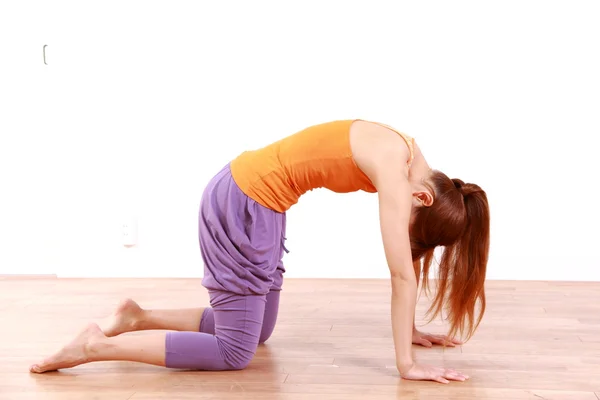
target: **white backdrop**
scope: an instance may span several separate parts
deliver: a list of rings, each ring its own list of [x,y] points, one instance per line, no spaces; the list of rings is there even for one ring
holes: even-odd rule
[[[202,276],[202,266],[197,241],[197,210],[203,187],[215,172],[241,151],[262,146],[312,124],[338,119],[361,118],[387,123],[416,137],[431,165],[455,177],[480,184],[488,193],[493,213],[489,279],[537,279],[600,280],[600,263],[595,254],[599,236],[597,137],[600,132],[600,23],[600,7],[596,1],[411,2],[391,1],[68,1],[2,0],[0,8],[0,274],[50,274],[97,277]],[[321,190],[307,194],[288,214],[287,277],[387,277],[387,269],[380,240],[376,196],[363,193],[340,195]],[[138,242],[132,249],[122,246],[122,224],[134,216],[138,222]],[[46,65],[41,51],[46,44]]]

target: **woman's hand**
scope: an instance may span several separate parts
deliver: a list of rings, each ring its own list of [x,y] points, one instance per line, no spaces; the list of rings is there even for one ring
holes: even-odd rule
[[[435,381],[446,384],[451,380],[456,381],[465,381],[470,377],[454,370],[426,365],[413,364],[411,368],[405,371],[399,370],[401,378],[409,380],[428,380]]]
[[[455,347],[455,345],[460,345],[463,343],[456,339],[450,338],[445,335],[440,335],[424,333],[417,330],[413,328],[412,342],[413,344],[420,345],[426,347],[432,347],[433,344],[445,345],[449,347]]]

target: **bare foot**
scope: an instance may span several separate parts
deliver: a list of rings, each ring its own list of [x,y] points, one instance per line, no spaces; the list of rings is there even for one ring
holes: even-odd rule
[[[80,332],[76,338],[56,353],[39,363],[35,364],[30,367],[30,372],[37,373],[41,373],[60,369],[71,368],[84,363],[90,362],[90,347],[96,343],[106,338],[97,324],[90,324],[84,330]]]
[[[143,314],[143,311],[137,303],[131,299],[124,299],[118,306],[111,316],[107,317],[103,324],[101,326],[102,330],[107,337],[111,337],[119,335],[123,333],[129,332],[137,330],[137,326],[140,321]]]

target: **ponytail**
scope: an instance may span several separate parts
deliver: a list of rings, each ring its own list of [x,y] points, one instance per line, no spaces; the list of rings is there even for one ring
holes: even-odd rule
[[[432,207],[421,207],[416,211],[414,227],[411,228],[411,247],[413,247],[413,260],[416,272],[418,268],[423,276],[423,291],[430,292],[429,272],[434,256],[435,247],[440,246],[444,247],[438,270],[436,294],[428,311],[431,320],[446,310],[450,337],[464,336],[467,341],[478,327],[485,311],[486,301],[484,288],[489,249],[489,208],[486,193],[476,184],[466,184],[457,178],[451,180],[439,171],[434,171],[431,182],[435,195]],[[479,313],[475,311],[479,304]]]

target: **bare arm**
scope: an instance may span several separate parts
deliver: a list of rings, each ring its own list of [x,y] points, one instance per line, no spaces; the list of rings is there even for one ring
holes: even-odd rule
[[[394,168],[400,160],[392,153],[382,158],[382,167],[378,169],[376,182],[379,198],[380,222],[383,244],[391,278],[392,293],[391,298],[391,315],[397,367],[401,374],[411,369],[414,363],[412,352],[412,339],[417,290],[417,280],[412,260],[408,229],[410,220],[411,202],[411,187],[405,173],[400,167]],[[384,162],[388,156],[390,162]]]

